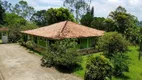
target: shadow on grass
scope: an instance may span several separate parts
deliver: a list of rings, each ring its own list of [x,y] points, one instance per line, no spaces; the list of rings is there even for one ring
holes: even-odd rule
[[[142,72],[140,74],[142,77]]]
[[[124,80],[129,80],[130,78],[130,77],[123,74],[119,76],[115,76],[116,78]]]
[[[82,69],[81,65],[77,65],[75,66],[74,66],[70,68],[69,68],[62,66],[55,66],[56,70],[57,70],[62,73],[72,73],[78,70]]]

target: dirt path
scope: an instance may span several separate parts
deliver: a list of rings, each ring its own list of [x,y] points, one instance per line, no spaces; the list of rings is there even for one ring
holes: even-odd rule
[[[61,73],[53,69],[49,68],[45,68],[40,66],[41,60],[40,62],[41,57],[33,54],[28,53],[28,51],[22,47],[16,44],[0,44],[0,80],[81,80],[81,79],[71,74],[67,74]]]

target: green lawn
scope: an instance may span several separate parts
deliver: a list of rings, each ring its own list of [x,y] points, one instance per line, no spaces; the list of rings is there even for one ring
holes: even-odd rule
[[[139,55],[138,51],[138,47],[136,47],[132,46],[134,47],[129,47],[129,49],[133,51],[129,52],[128,51],[128,55],[131,59],[131,63],[129,67],[130,69],[130,71],[126,73],[123,73],[130,78],[132,80],[142,80],[142,56],[140,61],[139,62],[138,57],[138,53]]]
[[[121,78],[116,78],[114,76],[112,80],[127,80],[125,79],[134,80],[142,80],[142,56],[140,61],[139,62],[138,57],[138,47],[132,46],[131,47],[130,45],[129,50],[127,53],[131,60],[130,59],[130,63],[131,63],[129,67],[130,71],[129,72],[125,72],[124,74],[125,76]],[[76,70],[74,73],[74,74],[83,78],[84,77],[84,73],[87,59],[88,56],[83,56],[82,65],[81,63],[82,69]],[[95,53],[97,54],[93,54],[92,56],[100,55],[102,53]]]

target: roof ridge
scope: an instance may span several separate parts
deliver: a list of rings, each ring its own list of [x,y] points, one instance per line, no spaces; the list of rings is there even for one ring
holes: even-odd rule
[[[66,26],[68,22],[69,21],[66,21],[60,33],[62,33]]]
[[[65,28],[68,22],[69,21],[66,21],[63,27],[59,33],[58,37],[59,35],[60,37]]]

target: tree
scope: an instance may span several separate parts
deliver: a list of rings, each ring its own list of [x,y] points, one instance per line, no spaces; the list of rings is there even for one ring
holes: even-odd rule
[[[105,30],[104,25],[103,27],[103,23],[105,19],[104,17],[94,17],[93,21],[91,23],[91,27],[101,30]]]
[[[81,22],[81,24],[86,26],[91,27],[91,23],[93,20],[93,16],[89,13],[87,13],[87,14],[83,16],[80,22]]]
[[[41,27],[44,26],[48,25],[47,17],[46,14],[46,10],[42,10],[38,11],[32,15],[31,20],[30,18],[31,21],[36,23],[37,25]]]
[[[7,1],[3,1],[1,2],[3,9],[4,7],[5,12],[7,13],[11,13],[12,12],[12,8],[13,8],[12,4]]]
[[[48,9],[46,14],[47,18],[48,25],[62,21],[69,20],[69,21],[73,21],[74,23],[74,16],[70,13],[68,9],[64,8],[60,7],[62,8],[54,9],[52,8]]]
[[[42,57],[42,62],[44,65],[51,66],[56,66],[60,67],[61,66],[69,69],[73,69],[73,68],[80,63],[81,59],[78,53],[77,52],[77,44],[75,39],[66,39],[64,40],[56,41],[55,43],[51,44],[49,48],[48,47],[48,52],[44,54],[43,59]]]
[[[90,5],[92,0],[64,0],[64,4],[63,5],[71,11],[69,12],[75,13],[73,14],[77,16],[75,16],[76,18],[77,23],[78,22],[82,15],[86,14],[88,8],[90,8]]]
[[[108,78],[110,78],[110,80],[113,73],[113,65],[110,61],[110,60],[106,58],[102,55],[98,56],[95,56],[97,57],[92,56],[88,59],[86,67],[86,72],[85,73],[84,80],[104,80]]]
[[[94,15],[94,6],[93,6],[90,13],[93,17]]]
[[[111,33],[107,33],[103,36],[99,38],[98,43],[99,48],[103,50],[104,54],[108,57],[111,57],[117,53],[122,52],[122,53],[126,51],[127,51],[129,42],[124,38],[126,37],[123,37],[120,33],[114,32],[109,32]]]
[[[17,15],[13,13],[6,13],[4,20],[5,22],[5,26],[6,26],[10,29],[9,34],[9,41],[12,42],[17,42],[21,37],[21,35],[20,31],[24,30],[38,28],[36,26],[31,23],[30,23],[22,17]]]
[[[1,4],[0,5],[0,24],[3,25],[4,23],[5,10],[3,8]]]
[[[26,20],[24,18],[13,13],[6,13],[4,20],[5,20],[5,25],[8,25],[6,26],[11,25],[15,25],[19,26],[20,25],[26,25]]]
[[[103,26],[103,30],[108,31],[106,32],[114,31],[118,31],[116,29],[117,27],[115,22],[111,19],[108,18],[104,20],[102,24]]]
[[[9,42],[15,42],[19,40],[21,35],[19,31],[21,31],[21,26],[27,25],[26,24],[26,20],[24,18],[13,13],[7,13],[5,17],[5,25],[10,29],[9,34]]]
[[[124,10],[126,9],[120,6],[115,10],[115,11],[110,13],[108,17],[108,18],[112,19],[115,23],[116,25],[115,30],[120,33],[125,34],[127,29],[130,28],[132,28],[136,26],[138,22],[137,18],[135,16],[128,13],[126,12],[128,11]]]
[[[91,27],[91,22],[93,21],[94,13],[94,8],[93,6],[91,10],[90,8],[87,9],[87,13],[86,14],[82,16],[81,21],[80,19],[81,24],[86,26]]]
[[[28,5],[29,4],[25,1],[21,0],[22,1],[18,1],[20,2],[16,4],[15,5],[12,10],[12,13],[14,13],[18,15],[23,17],[24,18],[28,20],[30,20],[31,17],[35,12],[34,8]]]

